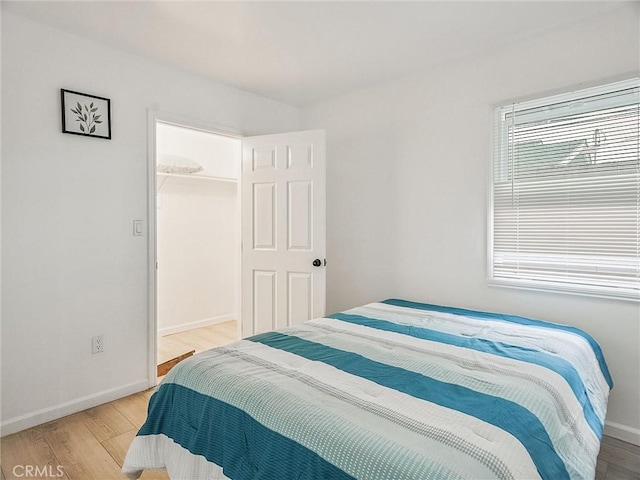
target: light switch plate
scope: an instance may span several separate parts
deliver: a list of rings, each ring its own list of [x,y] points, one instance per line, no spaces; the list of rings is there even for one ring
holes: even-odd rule
[[[144,235],[143,226],[143,220],[133,220],[133,235],[136,236],[142,236]]]

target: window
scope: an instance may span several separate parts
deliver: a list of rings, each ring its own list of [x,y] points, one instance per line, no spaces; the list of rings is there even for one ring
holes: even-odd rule
[[[640,166],[639,162],[640,112],[640,91],[638,78],[547,98],[495,107],[492,196],[489,235],[489,281],[494,284],[634,299],[640,299]]]

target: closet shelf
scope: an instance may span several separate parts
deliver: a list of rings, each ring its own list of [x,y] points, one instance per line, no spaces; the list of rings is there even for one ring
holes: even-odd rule
[[[164,177],[161,182],[157,186],[157,193],[159,194],[166,182],[170,178],[185,178],[201,180],[233,183],[237,183],[239,181],[237,179],[222,177],[208,176],[204,175],[192,174],[183,174],[160,172],[156,172],[156,175],[160,177]]]
[[[233,178],[221,177],[193,174],[179,174],[175,173],[155,172],[159,176],[167,177],[186,178],[194,178],[208,180],[230,182],[237,182],[238,180]]]

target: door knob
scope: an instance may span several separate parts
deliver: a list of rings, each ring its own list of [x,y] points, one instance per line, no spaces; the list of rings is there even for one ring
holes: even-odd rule
[[[313,264],[314,267],[320,267],[322,265],[322,261],[319,259],[315,259],[312,264]]]

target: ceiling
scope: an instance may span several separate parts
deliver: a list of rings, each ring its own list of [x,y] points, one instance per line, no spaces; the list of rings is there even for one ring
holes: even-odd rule
[[[4,9],[126,51],[135,53],[256,94],[296,106],[306,106],[360,89],[419,73],[457,59],[486,53],[510,43],[620,8],[632,8],[637,12],[638,2],[600,1],[396,1],[382,2],[362,1],[332,2],[150,1],[1,1]]]

